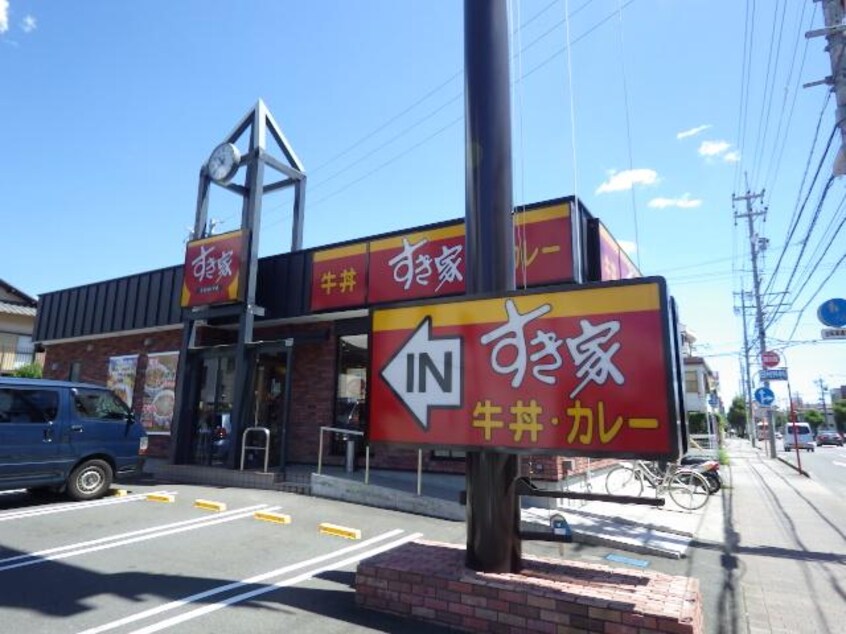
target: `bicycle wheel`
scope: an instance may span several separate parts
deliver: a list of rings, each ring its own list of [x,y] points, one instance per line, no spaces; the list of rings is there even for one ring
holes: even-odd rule
[[[688,510],[696,510],[704,506],[707,501],[710,494],[708,484],[704,477],[698,473],[691,471],[680,471],[673,475],[670,481],[668,491],[670,498],[679,506]]]
[[[629,465],[618,465],[610,470],[606,476],[605,487],[608,494],[613,495],[622,495],[641,496],[643,489],[643,483],[641,475]]]

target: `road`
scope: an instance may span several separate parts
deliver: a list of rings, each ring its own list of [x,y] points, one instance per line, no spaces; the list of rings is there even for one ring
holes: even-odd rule
[[[360,559],[419,537],[453,543],[465,543],[465,524],[272,491],[180,485],[132,485],[126,497],[111,497],[91,503],[73,503],[59,497],[39,499],[22,492],[0,493],[0,620],[3,631],[57,634],[115,632],[265,632],[296,631],[300,634],[354,632],[439,632],[437,628],[355,608],[353,587],[355,567]],[[620,552],[656,571],[700,577],[707,614],[717,614],[722,576],[721,549],[717,546],[695,549],[684,561]],[[524,542],[523,554],[588,561],[624,568],[628,565],[605,559],[615,550],[599,546]],[[322,521],[361,529],[362,539],[351,541],[316,530]],[[282,525],[254,519],[255,510],[273,510],[291,515],[292,524]],[[226,503],[226,511],[214,512],[194,508],[196,498]],[[175,494],[173,503],[148,501],[147,493],[162,491]],[[706,630],[716,632],[714,620]]]
[[[817,447],[814,452],[800,451],[800,456],[802,468],[808,471],[814,479],[828,488],[833,492],[841,494],[846,491],[846,447],[825,446]],[[778,455],[792,464],[797,464],[796,451],[786,452],[782,451]]]

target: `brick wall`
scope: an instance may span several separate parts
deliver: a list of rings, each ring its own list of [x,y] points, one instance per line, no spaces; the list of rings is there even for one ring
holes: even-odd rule
[[[394,614],[464,631],[516,633],[542,632],[551,633],[599,632],[609,634],[696,634],[704,632],[704,619],[698,579],[648,571],[636,571],[580,562],[523,557],[523,570],[518,574],[477,572],[464,567],[465,549],[459,546],[421,541],[407,544],[360,562],[356,574],[356,604],[361,607]]]
[[[178,328],[141,334],[133,334],[56,344],[47,346],[44,367],[44,378],[63,380],[69,380],[72,362],[80,362],[79,381],[101,385],[105,385],[108,377],[109,357],[135,354],[139,354],[132,404],[132,409],[137,419],[140,420],[143,398],[144,377],[148,361],[147,355],[152,353],[180,351],[182,330]],[[167,457],[170,445],[170,436],[156,435],[149,438],[148,455],[152,457]]]

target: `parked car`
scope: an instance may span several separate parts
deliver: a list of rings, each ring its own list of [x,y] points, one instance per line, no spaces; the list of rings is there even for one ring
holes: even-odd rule
[[[808,450],[814,452],[816,445],[810,424],[806,422],[798,422],[796,423],[789,423],[785,424],[783,434],[784,451],[790,451],[796,448]]]
[[[0,378],[0,490],[25,488],[33,492],[50,491],[65,492],[74,500],[88,500],[100,497],[106,493],[114,480],[141,474],[148,443],[145,431],[122,400],[105,387],[88,384],[36,379]]]
[[[829,429],[824,430],[820,430],[817,435],[816,440],[816,444],[819,446],[830,445],[843,446],[844,442],[842,437],[837,430]]]

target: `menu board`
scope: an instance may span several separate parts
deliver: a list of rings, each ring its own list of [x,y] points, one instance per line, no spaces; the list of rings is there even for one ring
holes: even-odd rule
[[[179,352],[165,352],[149,354],[147,367],[144,378],[144,389],[141,422],[148,434],[170,435],[174,411],[175,395],[175,386]]]
[[[136,376],[138,355],[126,355],[120,356],[110,357],[107,380],[107,387],[123,400],[130,409],[132,407],[135,382]]]

